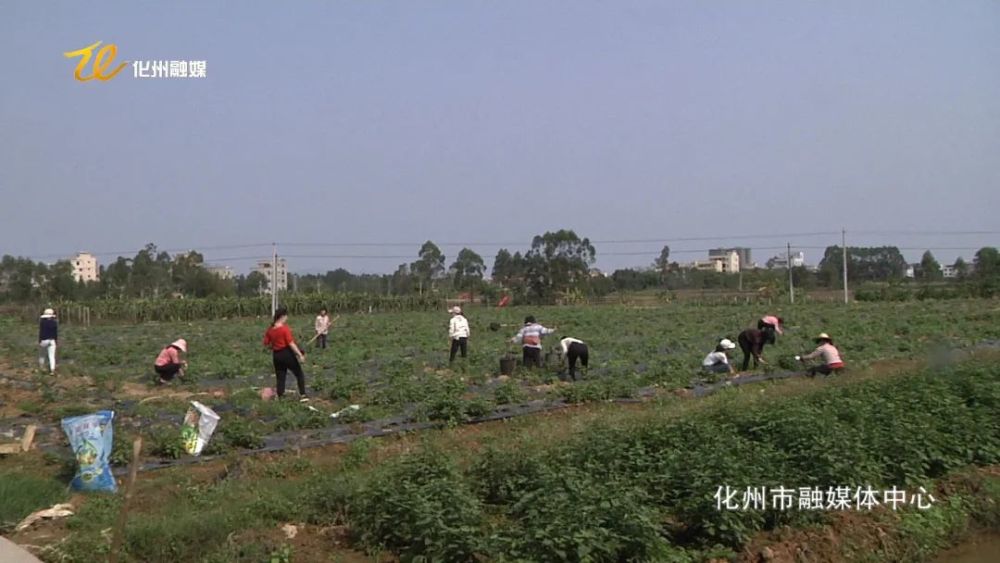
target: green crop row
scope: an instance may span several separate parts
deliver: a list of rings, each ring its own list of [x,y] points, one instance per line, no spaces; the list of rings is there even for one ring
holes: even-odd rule
[[[964,466],[1000,464],[1000,367],[970,364],[953,370],[921,373],[824,389],[805,396],[763,400],[752,405],[723,398],[711,408],[677,420],[666,414],[599,425],[554,448],[509,443],[466,461],[429,448],[380,467],[372,478],[345,495],[342,481],[335,478],[315,495],[343,499],[334,512],[345,515],[360,541],[373,550],[389,549],[406,561],[472,561],[478,558],[499,561],[684,561],[707,550],[739,547],[755,532],[785,524],[817,522],[820,513],[804,511],[721,511],[713,496],[720,487],[834,487],[917,488]]]

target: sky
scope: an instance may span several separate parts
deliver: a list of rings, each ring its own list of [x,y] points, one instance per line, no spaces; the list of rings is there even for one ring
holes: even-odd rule
[[[154,241],[162,250],[200,249],[209,261],[245,271],[276,242],[291,271],[314,272],[343,267],[356,272],[388,272],[414,259],[423,240],[439,242],[450,263],[465,243],[491,261],[500,246],[525,251],[535,235],[567,227],[597,242],[597,268],[649,265],[665,243],[679,262],[703,258],[708,247],[749,245],[760,263],[790,244],[815,264],[846,228],[849,246],[896,244],[912,262],[928,247],[944,262],[1000,240],[1000,3],[993,1],[587,1],[515,0],[493,1],[99,2],[8,0],[0,5],[0,252],[50,261],[83,250],[99,253],[102,264]],[[117,46],[119,61],[205,60],[206,78],[135,78],[131,66],[109,81],[73,79],[77,60],[62,55],[99,41]]]

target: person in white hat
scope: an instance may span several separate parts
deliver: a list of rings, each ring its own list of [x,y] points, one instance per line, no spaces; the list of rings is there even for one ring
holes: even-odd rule
[[[467,358],[467,353],[468,339],[470,335],[470,329],[468,321],[465,317],[460,307],[456,306],[449,309],[449,311],[452,315],[449,325],[450,353],[449,363],[453,362],[459,349],[463,358]]]
[[[47,361],[50,374],[54,374],[56,367],[56,352],[58,336],[58,322],[53,308],[46,308],[40,317],[39,322],[39,367],[44,370]]]
[[[809,368],[807,374],[814,377],[816,374],[829,375],[843,370],[845,366],[839,351],[835,346],[831,337],[826,333],[820,333],[815,340],[818,346],[812,353],[800,356],[796,356],[796,360],[804,362],[812,359],[821,358],[824,363]]]
[[[731,374],[734,370],[729,362],[727,352],[736,348],[736,345],[731,340],[723,338],[719,341],[714,351],[708,354],[704,359],[702,363],[702,368],[703,372],[712,374],[727,373]]]
[[[181,354],[187,354],[187,344],[185,339],[181,338],[176,340],[163,348],[157,357],[154,364],[154,369],[159,377],[158,384],[168,384],[175,376],[184,377],[184,370],[187,366],[187,361],[181,358]]]

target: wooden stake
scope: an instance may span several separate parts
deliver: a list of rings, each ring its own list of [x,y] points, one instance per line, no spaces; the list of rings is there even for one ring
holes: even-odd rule
[[[124,533],[127,520],[127,513],[129,501],[132,495],[138,469],[140,465],[140,457],[142,442],[142,437],[137,437],[133,444],[133,455],[130,467],[129,475],[124,488],[124,496],[118,520],[115,526],[112,542],[111,551],[108,558],[109,563],[117,563],[122,545],[124,541]]]

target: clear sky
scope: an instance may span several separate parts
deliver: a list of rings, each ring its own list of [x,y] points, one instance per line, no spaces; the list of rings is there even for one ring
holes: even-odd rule
[[[942,261],[973,252],[957,249],[1000,244],[1000,235],[879,234],[883,231],[1000,231],[1000,1],[844,1],[809,2],[551,1],[50,2],[7,0],[0,7],[0,253],[49,259],[79,250],[133,252],[150,240],[165,249],[202,248],[209,260],[268,254],[269,247],[215,248],[266,243],[402,243],[406,246],[280,246],[293,271],[392,271],[403,258],[305,258],[300,256],[405,256],[414,258],[421,241],[509,243],[512,250],[526,248],[535,234],[566,227],[595,240],[653,240],[648,243],[597,244],[599,268],[649,264],[665,241],[680,262],[702,257],[708,246],[750,245],[761,263],[789,240],[814,263],[845,227],[852,245],[893,243],[908,249],[937,248]],[[118,61],[169,59],[207,60],[205,79],[137,79],[129,67],[110,82],[74,80],[74,62],[62,55],[100,40],[118,45]],[[682,240],[731,235],[780,235],[773,238]],[[497,245],[473,245],[490,263]],[[460,247],[444,246],[449,263]],[[226,262],[245,271],[249,260]]]

